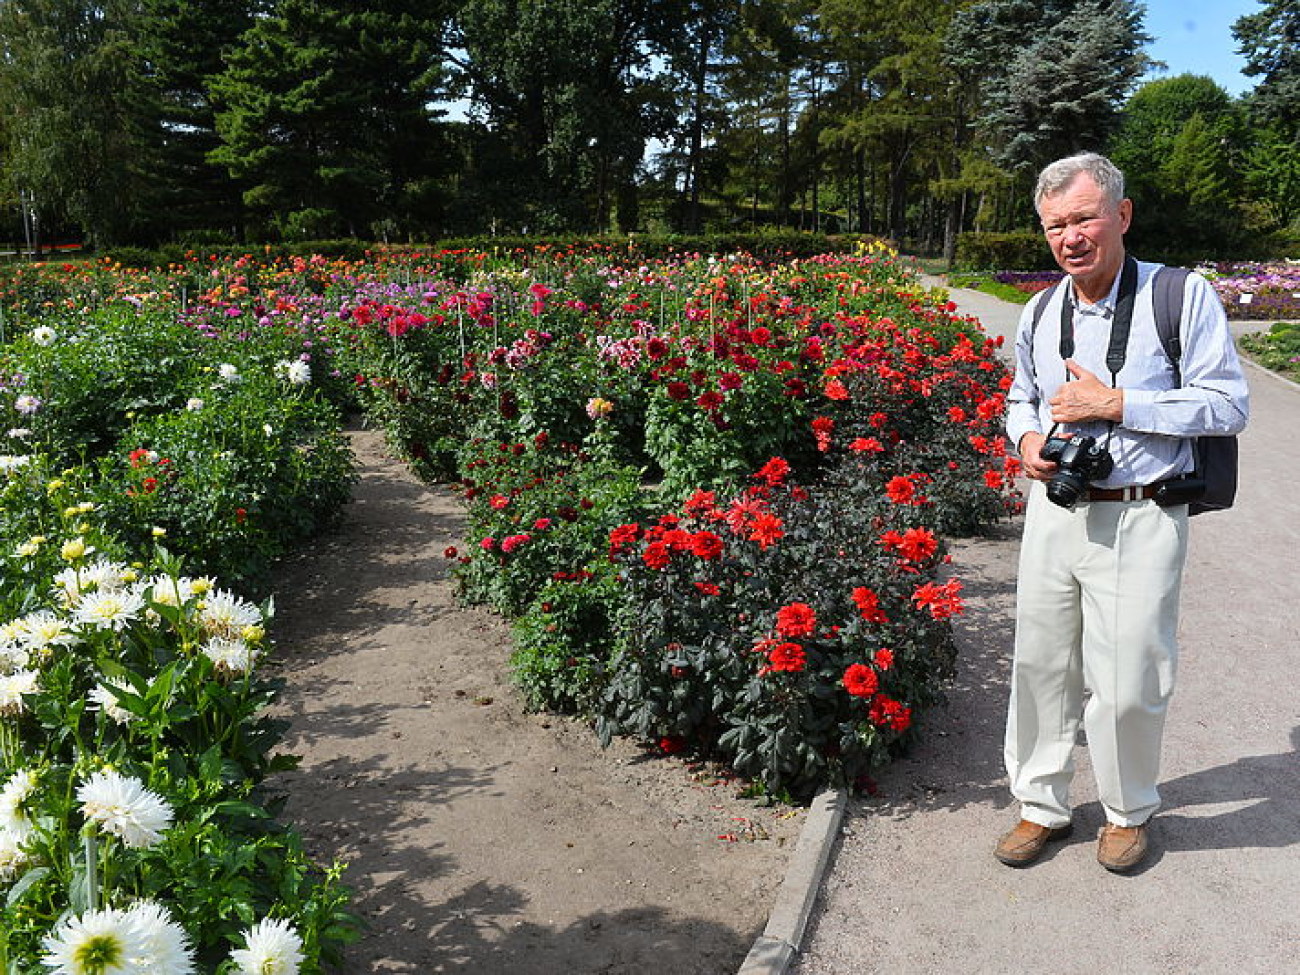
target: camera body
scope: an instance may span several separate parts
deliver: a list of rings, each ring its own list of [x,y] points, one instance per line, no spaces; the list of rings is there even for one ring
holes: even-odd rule
[[[1073,508],[1083,495],[1089,482],[1106,478],[1113,469],[1113,460],[1105,446],[1098,444],[1094,437],[1076,434],[1065,437],[1050,437],[1040,450],[1040,456],[1044,460],[1056,463],[1058,469],[1047,484],[1048,498],[1060,507]]]

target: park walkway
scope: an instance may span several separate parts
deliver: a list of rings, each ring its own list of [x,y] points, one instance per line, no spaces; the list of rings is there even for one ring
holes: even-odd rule
[[[794,971],[798,975],[868,975],[872,973],[1043,973],[1047,975],[1197,975],[1300,972],[1300,732],[1300,587],[1296,570],[1300,539],[1300,388],[1248,364],[1253,419],[1241,439],[1241,483],[1235,509],[1195,518],[1183,594],[1179,683],[1166,729],[1162,791],[1165,806],[1154,822],[1150,859],[1131,876],[1110,875],[1095,862],[1095,831],[1102,823],[1084,747],[1077,750],[1075,835],[1027,870],[1012,870],[994,861],[991,846],[1016,817],[1000,761],[1012,637],[1012,610],[1019,523],[956,546],[956,571],[964,580],[967,612],[959,622],[960,670],[948,707],[927,717],[921,746],[881,776],[876,797],[850,800],[841,838]],[[960,313],[978,316],[991,333],[1012,335],[1020,308],[976,292],[953,289]]]

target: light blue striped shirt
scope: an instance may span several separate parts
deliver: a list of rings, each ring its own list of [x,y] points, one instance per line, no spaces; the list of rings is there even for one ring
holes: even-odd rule
[[[1078,302],[1070,286],[1057,287],[1035,296],[1022,313],[1017,336],[1015,380],[1008,395],[1007,434],[1017,446],[1026,432],[1048,433],[1052,426],[1050,401],[1068,377],[1059,349],[1061,300],[1074,304],[1075,361],[1102,380],[1124,389],[1123,421],[1115,426],[1107,447],[1115,463],[1111,476],[1095,483],[1102,487],[1144,486],[1193,469],[1190,436],[1235,434],[1245,428],[1249,413],[1248,389],[1222,305],[1209,282],[1195,272],[1187,276],[1180,334],[1182,346],[1182,387],[1176,387],[1173,367],[1160,342],[1154,323],[1152,277],[1160,265],[1139,261],[1137,290],[1125,364],[1114,381],[1105,362],[1119,284],[1119,274],[1108,296],[1094,306]],[[1063,426],[1056,433],[1076,432],[1096,437],[1099,443],[1107,443],[1107,422],[1094,421]],[[1036,303],[1048,300],[1034,336],[1033,311]]]

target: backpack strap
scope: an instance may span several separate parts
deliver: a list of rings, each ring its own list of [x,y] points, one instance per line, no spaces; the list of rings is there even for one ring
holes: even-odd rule
[[[1031,344],[1039,323],[1046,308],[1050,303],[1052,294],[1066,285],[1070,280],[1067,275],[1051,287],[1041,291],[1032,313],[1031,330]]]
[[[1180,331],[1185,284],[1189,272],[1187,268],[1165,266],[1156,272],[1153,283],[1153,295],[1154,317],[1158,335],[1166,354],[1173,365],[1176,385],[1181,386],[1181,342]]]
[[[1181,322],[1185,285],[1189,272],[1187,268],[1166,266],[1157,270],[1153,282],[1153,306],[1156,329],[1163,348],[1173,367],[1175,384],[1181,388]],[[1207,507],[1192,503],[1191,513],[1230,506],[1235,489],[1236,444],[1234,438],[1215,438],[1214,448],[1219,452],[1229,451],[1233,473],[1227,504],[1216,503]],[[1202,475],[1206,468],[1206,452],[1209,446],[1204,438],[1192,438],[1194,475]]]
[[[1189,272],[1186,268],[1166,266],[1156,270],[1153,281],[1153,300],[1155,324],[1161,344],[1174,367],[1176,383],[1181,386],[1181,343],[1180,330],[1185,284]],[[1051,299],[1053,292],[1064,286],[1069,280],[1068,275],[1055,285],[1041,293],[1032,313],[1031,330],[1031,342],[1043,314]]]

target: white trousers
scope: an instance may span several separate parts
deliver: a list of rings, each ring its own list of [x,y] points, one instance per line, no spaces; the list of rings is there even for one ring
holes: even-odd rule
[[[1004,756],[1013,795],[1020,801],[1022,818],[1052,828],[1070,822],[1069,787],[1074,771],[1073,749],[1082,717],[1100,800],[1109,821],[1122,826],[1142,825],[1159,807],[1157,781],[1165,714],[1174,687],[1177,658],[1176,632],[1182,572],[1187,550],[1187,507],[1161,508],[1152,501],[1080,503],[1073,511],[1057,506],[1046,497],[1045,485],[1038,481],[1031,486],[1019,563],[1014,660]]]

